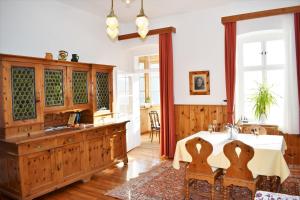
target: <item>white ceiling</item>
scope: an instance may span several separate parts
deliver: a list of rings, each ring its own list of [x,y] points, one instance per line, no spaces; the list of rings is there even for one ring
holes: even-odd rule
[[[156,18],[171,15],[199,10],[207,8],[217,6],[221,6],[230,3],[239,1],[241,0],[144,0],[144,8],[146,15],[150,18]],[[108,14],[111,6],[111,0],[56,0],[64,4],[78,8],[99,16],[104,17]],[[125,4],[123,0],[114,0],[115,4],[115,13],[118,17],[121,22],[131,22],[139,12],[140,8],[140,0],[132,0],[132,2],[129,6]]]

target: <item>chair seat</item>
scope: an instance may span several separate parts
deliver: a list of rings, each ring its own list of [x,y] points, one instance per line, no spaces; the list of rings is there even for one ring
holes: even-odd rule
[[[267,200],[271,199],[276,200],[300,200],[300,197],[298,196],[287,195],[285,194],[275,193],[264,191],[257,191],[255,195],[255,200]]]

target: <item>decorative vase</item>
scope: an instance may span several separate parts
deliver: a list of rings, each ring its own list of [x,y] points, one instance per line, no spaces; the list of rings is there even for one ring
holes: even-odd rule
[[[72,54],[72,58],[71,61],[74,62],[78,62],[79,60],[79,56],[76,54]]]
[[[61,60],[66,61],[68,56],[68,52],[63,50],[60,50],[59,53],[58,60]]]
[[[259,119],[259,123],[261,124],[265,124],[267,119],[266,115],[264,114],[262,114]]]
[[[53,60],[53,56],[52,53],[47,53],[49,52],[45,53],[45,59],[49,60]]]

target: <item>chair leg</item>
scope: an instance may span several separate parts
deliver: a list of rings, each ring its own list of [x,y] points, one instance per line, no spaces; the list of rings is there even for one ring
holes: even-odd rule
[[[215,185],[213,184],[211,184],[211,200],[214,200],[215,198]]]
[[[252,198],[250,199],[254,200],[255,198],[255,192],[256,194],[255,190],[251,190],[251,196]]]
[[[160,129],[158,132],[159,144],[160,142]]]
[[[229,199],[228,198],[228,187],[225,187],[224,185],[223,198],[225,200]]]
[[[186,192],[185,196],[186,194],[185,199],[188,200],[190,199],[189,185],[189,179],[185,179],[185,192]]]
[[[151,130],[151,142],[153,142],[153,134],[154,136],[153,130]]]

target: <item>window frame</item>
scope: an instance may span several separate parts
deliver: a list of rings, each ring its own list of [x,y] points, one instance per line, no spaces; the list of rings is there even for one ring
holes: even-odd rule
[[[288,66],[288,39],[285,34],[283,30],[271,30],[267,31],[260,31],[252,33],[243,34],[237,37],[237,47],[236,76],[236,95],[235,100],[236,104],[236,113],[235,117],[238,121],[243,114],[244,117],[245,109],[245,100],[246,98],[244,89],[245,87],[244,80],[244,76],[245,72],[258,71],[262,72],[262,83],[268,83],[267,75],[268,71],[279,70],[283,70],[285,74]],[[285,48],[285,64],[267,65],[267,57],[268,53],[261,55],[262,64],[257,66],[244,66],[243,59],[243,45],[247,43],[256,42],[260,42],[262,45],[262,52],[266,52],[266,43],[269,41],[274,41],[277,40],[283,40]],[[251,117],[254,116],[245,116],[251,121],[257,122],[257,120]],[[285,78],[284,84],[286,84],[286,77],[284,74],[284,80]],[[285,97],[283,97],[283,101],[287,101]],[[287,91],[282,91],[285,93]]]

